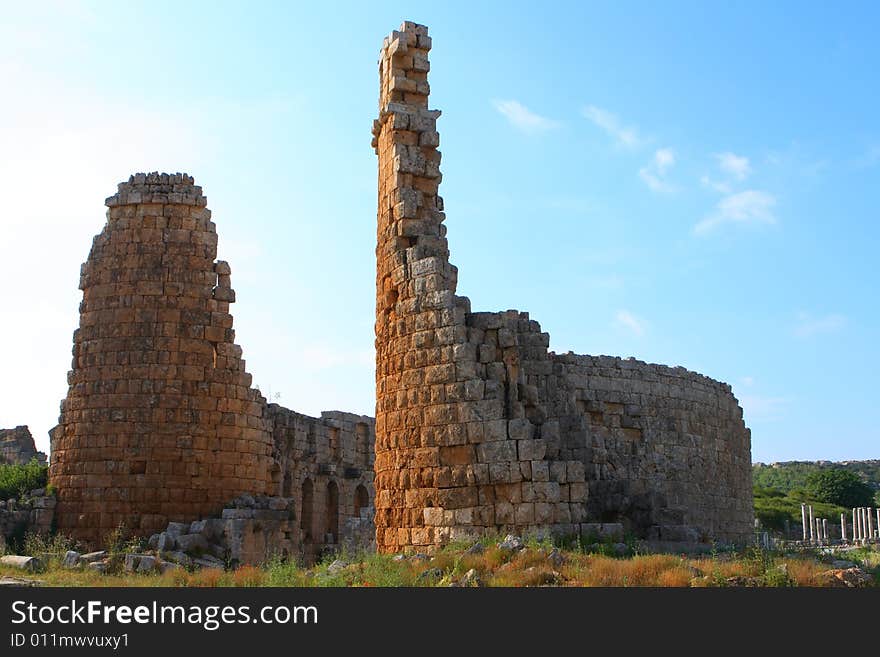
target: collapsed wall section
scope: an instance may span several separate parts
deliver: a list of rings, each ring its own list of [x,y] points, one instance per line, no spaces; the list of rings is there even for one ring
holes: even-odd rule
[[[68,374],[69,391],[52,437],[51,480],[58,490],[57,529],[87,542],[97,543],[120,524],[134,534],[146,535],[165,527],[170,520],[192,520],[219,512],[225,503],[242,493],[263,494],[271,490],[273,445],[263,399],[252,387],[239,346],[234,343],[233,319],[228,308],[235,298],[228,264],[217,260],[217,233],[201,189],[188,174],[135,174],[107,200],[107,221],[81,270],[80,324],[74,335],[72,370]]]

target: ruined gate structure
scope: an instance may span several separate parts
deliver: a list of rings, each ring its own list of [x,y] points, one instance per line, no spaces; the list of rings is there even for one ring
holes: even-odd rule
[[[606,523],[617,523],[643,537],[670,540],[746,540],[752,528],[750,435],[730,386],[686,370],[604,356],[558,355],[548,350],[549,337],[528,314],[512,310],[499,313],[472,313],[468,298],[456,295],[457,270],[449,261],[443,201],[437,192],[441,178],[436,121],[441,112],[428,108],[430,38],[426,27],[407,21],[383,43],[379,64],[379,116],[373,126],[373,146],[378,156],[376,356],[376,539],[382,552],[429,550],[448,541],[490,532],[577,534],[601,533]]]
[[[216,515],[241,494],[279,496],[288,500],[272,508],[292,510],[274,540],[309,561],[323,549],[372,532],[372,476],[374,419],[342,412],[327,412],[315,419],[266,402],[246,372],[241,347],[235,344],[230,304],[235,300],[229,263],[217,260],[217,231],[201,189],[188,174],[150,174],[132,175],[107,201],[107,221],[81,270],[80,326],[75,332],[68,396],[62,403],[59,424],[52,432],[50,479],[57,489],[57,529],[94,546],[120,525],[133,534],[145,536],[163,530],[169,521],[191,521]],[[235,511],[231,515],[247,517],[249,512]]]

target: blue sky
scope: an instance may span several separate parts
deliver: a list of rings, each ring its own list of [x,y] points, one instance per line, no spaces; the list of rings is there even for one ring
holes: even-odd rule
[[[0,271],[4,295],[0,340],[6,347],[0,379],[0,427],[28,423],[43,449],[65,392],[72,333],[77,324],[78,268],[104,221],[103,201],[132,171],[188,171],[204,186],[220,235],[220,255],[232,264],[237,337],[256,383],[286,406],[313,414],[329,408],[373,414],[373,342],[376,161],[368,142],[377,103],[377,53],[384,36],[406,19],[428,24],[434,41],[431,106],[440,109],[442,167],[452,260],[460,269],[459,288],[477,310],[527,309],[550,334],[554,351],[620,355],[687,367],[732,384],[753,433],[753,460],[878,458],[876,371],[880,370],[876,256],[880,235],[875,199],[880,175],[877,8],[870,3],[829,6],[818,3],[466,3],[151,3],[8,3],[0,29],[0,149]]]

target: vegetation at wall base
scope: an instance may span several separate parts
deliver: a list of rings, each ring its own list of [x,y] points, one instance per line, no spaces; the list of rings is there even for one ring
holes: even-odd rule
[[[17,497],[32,490],[46,487],[48,479],[48,467],[39,463],[36,459],[32,459],[29,463],[24,465],[0,464],[0,500]]]
[[[48,586],[222,587],[513,587],[536,586],[567,587],[743,587],[846,586],[839,573],[857,571],[860,586],[880,586],[880,552],[875,547],[850,550],[842,557],[859,567],[850,570],[832,562],[834,558],[819,551],[784,553],[752,548],[737,552],[717,550],[699,555],[639,553],[639,546],[608,542],[586,546],[558,547],[547,541],[526,541],[521,550],[500,548],[497,537],[487,538],[476,544],[456,544],[444,548],[434,555],[329,555],[319,564],[307,569],[289,561],[274,560],[260,567],[248,566],[228,571],[217,569],[190,570],[180,569],[160,574],[123,573],[102,574],[86,569],[66,569],[61,566],[65,541],[56,537],[44,543],[32,539],[27,545],[49,559],[47,568],[41,573],[25,575],[16,569],[0,566],[0,576],[34,579]]]

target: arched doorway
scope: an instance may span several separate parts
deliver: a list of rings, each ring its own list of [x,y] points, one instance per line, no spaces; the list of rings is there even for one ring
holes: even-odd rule
[[[304,542],[312,541],[312,524],[314,500],[313,499],[313,485],[310,479],[306,479],[302,485],[301,516],[301,528]]]
[[[354,517],[360,517],[361,510],[369,506],[369,495],[365,487],[361,484],[356,487],[354,499]]]
[[[329,535],[327,541],[334,544],[338,542],[339,528],[339,493],[337,484],[333,481],[329,481],[327,488],[326,521],[326,533]]]

